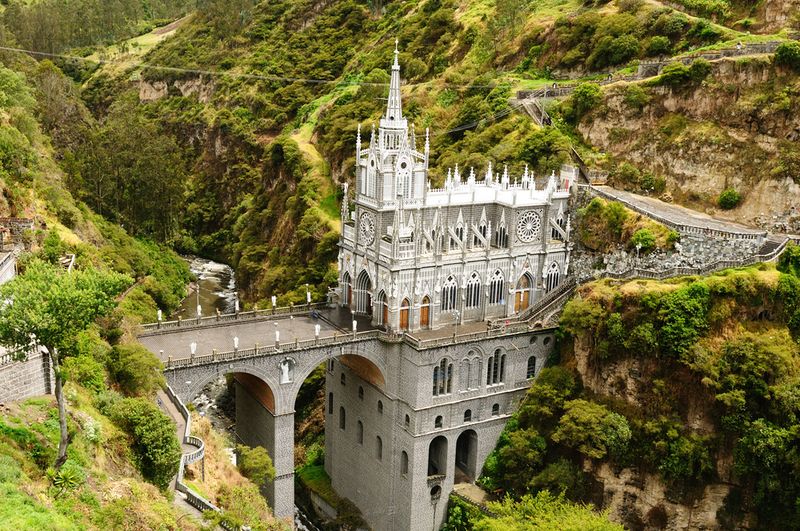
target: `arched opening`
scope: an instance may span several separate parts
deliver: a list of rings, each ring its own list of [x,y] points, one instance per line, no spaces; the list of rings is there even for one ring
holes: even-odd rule
[[[553,262],[548,270],[545,281],[545,291],[549,292],[558,286],[560,279],[560,269],[557,263]]]
[[[434,427],[438,429],[442,428],[443,426],[443,418],[440,414],[439,416],[436,416],[434,423]]]
[[[496,385],[504,382],[505,365],[506,355],[499,349],[497,349],[492,356],[489,357],[487,365],[487,372],[486,385]]]
[[[342,276],[341,287],[341,291],[343,299],[344,305],[350,307],[352,304],[352,287],[350,275],[347,271]]]
[[[356,287],[354,292],[355,300],[355,306],[354,308],[356,313],[371,315],[372,311],[371,296],[372,283],[366,270],[362,270],[356,281]]]
[[[533,283],[529,274],[525,273],[520,278],[517,284],[515,299],[515,313],[525,310],[530,304],[530,300],[531,288]]]
[[[389,308],[385,292],[381,290],[376,300],[377,301],[378,315],[379,317],[378,324],[384,326],[388,324],[389,318],[388,314],[389,312]]]
[[[466,289],[466,295],[465,308],[469,309],[474,308],[478,308],[480,304],[480,299],[481,281],[477,272],[473,272],[467,282]]]
[[[340,405],[339,412],[339,429],[344,430],[346,429],[346,412],[344,407]]]
[[[442,287],[442,291],[441,308],[442,312],[451,312],[456,309],[457,297],[457,284],[455,279],[453,276],[449,276]]]
[[[409,466],[409,460],[408,455],[406,451],[402,451],[401,455],[400,472],[403,476],[407,475]]]
[[[420,308],[420,328],[430,328],[430,298],[426,295],[422,300]]]
[[[363,444],[363,431],[364,433],[363,423],[360,419],[357,423],[357,440],[358,444]]]
[[[500,305],[505,303],[505,284],[502,272],[498,269],[493,274],[490,280],[489,291],[489,296],[488,305]]]
[[[498,416],[500,412],[500,408],[499,404],[495,403],[492,407],[492,416]]]
[[[383,388],[385,384],[385,380],[381,371],[373,362],[361,356],[355,355],[343,355],[338,358],[340,363],[352,371],[355,375],[369,383],[379,388]]]
[[[428,476],[446,475],[447,471],[447,448],[448,444],[447,439],[443,436],[438,436],[432,440],[429,446],[428,461]]]
[[[408,299],[405,297],[401,303],[400,310],[400,315],[399,330],[405,331],[409,329],[409,310],[410,304]]]
[[[433,370],[433,388],[432,392],[433,396],[437,396],[449,394],[452,392],[452,381],[453,365],[447,358],[443,358],[437,366]]]
[[[472,420],[472,413],[471,409],[467,409],[464,413],[464,422],[471,422]]]
[[[527,379],[534,377],[536,372],[536,356],[530,356],[527,361],[526,376]]]
[[[456,447],[456,458],[454,480],[457,483],[470,483],[475,481],[476,477],[477,455],[477,433],[471,429],[461,433],[457,440]]]
[[[404,426],[406,430],[409,430],[410,428],[410,417],[407,413],[405,416],[404,422]]]

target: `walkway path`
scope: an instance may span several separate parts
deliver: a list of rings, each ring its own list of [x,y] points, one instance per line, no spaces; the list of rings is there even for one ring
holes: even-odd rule
[[[603,196],[614,199],[638,211],[648,215],[671,226],[691,226],[721,232],[758,236],[766,235],[765,231],[734,222],[720,219],[711,216],[676,204],[668,203],[652,197],[644,196],[606,186],[593,186],[592,188],[597,191]]]
[[[178,440],[182,442],[181,446],[182,453],[186,454],[196,450],[196,447],[187,444],[183,442],[185,430],[185,421],[174,404],[163,390],[158,390],[156,397],[157,403],[161,410],[169,416],[175,423]],[[175,506],[199,522],[203,522],[202,512],[191,505],[187,502],[184,495],[175,489],[176,485],[177,476],[170,481],[170,489],[173,493],[173,502]]]

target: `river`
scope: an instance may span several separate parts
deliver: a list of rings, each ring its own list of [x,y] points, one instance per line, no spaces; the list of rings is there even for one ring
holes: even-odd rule
[[[230,266],[199,257],[188,256],[183,258],[188,262],[191,271],[197,280],[192,286],[189,294],[173,315],[185,318],[196,317],[198,301],[203,316],[213,315],[218,309],[221,313],[234,313],[237,296],[235,273]],[[233,438],[234,422],[225,412],[226,407],[218,407],[217,400],[221,395],[225,385],[223,379],[210,385],[193,401],[199,413],[208,417],[215,429],[227,433]],[[302,531],[317,531],[318,527],[313,522],[301,509],[295,506],[295,529]]]

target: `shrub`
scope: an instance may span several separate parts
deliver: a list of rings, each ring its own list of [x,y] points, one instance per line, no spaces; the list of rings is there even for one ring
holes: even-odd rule
[[[132,448],[135,461],[144,478],[163,489],[167,487],[172,477],[176,474],[181,454],[181,449],[176,434],[174,422],[154,404],[145,398],[125,398],[112,405],[110,415],[113,421],[132,437]]]
[[[794,70],[800,73],[800,42],[794,41],[788,41],[780,44],[776,49],[774,59],[775,65],[783,66]]]
[[[602,92],[599,86],[593,83],[583,83],[577,86],[568,100],[564,110],[565,116],[570,122],[575,123],[579,122],[582,117],[599,104],[602,100]]]
[[[265,448],[260,446],[252,447],[244,445],[237,445],[236,448],[238,456],[237,464],[240,472],[258,486],[263,486],[269,481],[274,480],[275,471],[272,460]]]
[[[646,55],[649,56],[669,55],[672,50],[672,46],[670,40],[666,37],[658,35],[651,38],[646,47]]]
[[[68,381],[73,380],[91,391],[98,392],[106,387],[104,366],[92,357],[87,355],[82,355],[78,356],[71,356],[64,359],[62,367]]]
[[[610,202],[606,207],[604,214],[606,220],[609,228],[613,235],[618,239],[620,238],[628,215],[628,212],[622,204],[615,202]]]
[[[719,207],[723,209],[728,210],[732,209],[739,205],[741,201],[741,196],[736,190],[732,188],[728,188],[721,193],[718,198],[717,202]]]
[[[159,389],[163,387],[165,383],[161,370],[161,363],[154,354],[139,344],[124,344],[115,346],[111,353],[111,360],[109,368],[112,376],[123,393],[129,396],[152,396]]]
[[[632,247],[638,249],[642,253],[647,253],[655,249],[656,245],[656,238],[650,230],[646,229],[640,229],[635,232],[630,241]]]
[[[649,103],[650,97],[646,91],[638,84],[630,84],[626,89],[623,100],[625,104],[634,109],[641,110]]]
[[[625,417],[609,411],[605,406],[584,400],[579,399],[570,401],[565,404],[565,412],[560,420],[557,428],[551,437],[553,441],[575,449],[590,458],[601,459],[609,454],[618,455],[626,448],[632,434]]]
[[[657,84],[671,86],[675,88],[682,86],[693,86],[703,81],[711,71],[711,66],[709,62],[703,59],[697,59],[688,67],[679,62],[669,64],[664,67],[660,75],[653,83]]]

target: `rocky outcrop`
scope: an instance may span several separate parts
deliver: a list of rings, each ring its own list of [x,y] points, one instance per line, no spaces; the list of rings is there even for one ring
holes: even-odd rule
[[[195,96],[202,103],[209,103],[213,96],[215,89],[215,84],[211,81],[200,77],[180,80],[176,80],[169,83],[162,81],[149,82],[144,80],[139,82],[139,98],[141,102],[150,102],[159,100],[168,96],[172,93],[179,94],[184,97]]]
[[[731,483],[730,465],[732,458],[728,452],[717,456],[717,475],[720,479],[692,492],[674,492],[662,480],[659,474],[630,467],[617,468],[607,462],[585,459],[583,469],[593,480],[594,502],[610,513],[611,518],[634,530],[705,530],[732,529],[725,512],[730,509],[726,505],[726,498],[735,485]],[[646,407],[651,397],[653,382],[663,370],[663,362],[647,356],[633,356],[599,362],[592,357],[592,349],[586,338],[576,338],[573,349],[574,358],[570,361],[580,375],[584,386],[593,394],[623,401],[636,408]],[[703,392],[696,392],[703,387],[682,368],[675,367],[670,384],[674,386],[673,394],[685,413],[684,424],[695,432],[703,434],[714,434],[715,428],[712,412],[713,397]],[[745,529],[751,527],[752,515],[736,514],[736,528]]]
[[[792,111],[798,103],[794,88],[798,82],[797,77],[774,68],[768,56],[723,60],[713,63],[713,73],[699,86],[647,88],[650,100],[640,112],[626,103],[627,83],[617,83],[606,89],[605,105],[593,113],[579,125],[579,129],[588,141],[613,155],[666,178],[670,195],[679,202],[712,211],[717,215],[778,230],[800,230],[800,175],[788,175],[780,169],[781,159],[800,137],[800,115]],[[744,194],[742,206],[731,212],[720,212],[713,209],[716,196],[727,187],[734,187]]]

